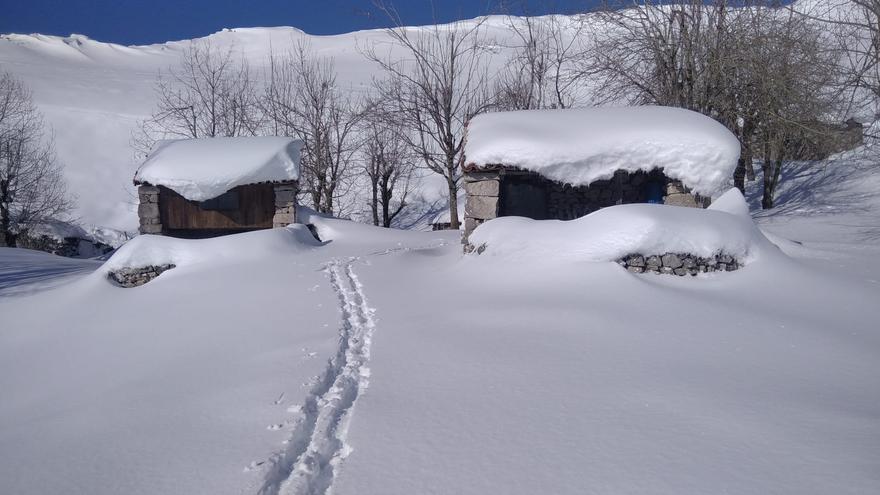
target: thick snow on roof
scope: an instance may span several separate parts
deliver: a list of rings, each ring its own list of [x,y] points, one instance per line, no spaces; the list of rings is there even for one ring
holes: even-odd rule
[[[299,161],[300,141],[284,137],[218,137],[209,138],[160,141],[135,174],[135,182],[168,187],[189,200],[202,201],[216,197],[237,186],[262,182],[298,180],[299,176]]]
[[[667,176],[678,179],[698,193],[710,195],[723,189],[733,172],[740,153],[740,145],[735,136],[715,120],[692,111],[667,107],[627,107],[503,112],[478,115],[469,123],[465,153],[468,166],[479,168],[494,165],[515,167],[536,172],[549,179],[576,185],[586,185],[596,180],[610,178],[617,169],[629,171],[663,169]]]

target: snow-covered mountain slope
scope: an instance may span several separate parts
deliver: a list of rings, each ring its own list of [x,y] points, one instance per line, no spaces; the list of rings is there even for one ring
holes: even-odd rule
[[[78,215],[84,223],[127,230],[137,228],[136,201],[132,180],[137,165],[131,145],[131,135],[138,122],[151,114],[155,102],[153,86],[158,73],[176,65],[191,41],[187,40],[147,46],[122,46],[93,40],[81,35],[58,36],[8,34],[0,36],[0,70],[9,71],[24,81],[33,91],[35,101],[54,130],[59,158],[64,162],[72,191],[78,196]],[[334,58],[339,84],[354,92],[367,92],[378,69],[362,55],[364,49],[375,45],[380,53],[399,54],[383,30],[364,31],[332,36],[313,36],[291,27],[227,29],[201,39],[222,50],[229,48],[245,57],[257,79],[261,78],[270,53],[284,53],[302,41],[308,43],[318,55]],[[505,17],[490,17],[484,24],[487,40],[486,50],[499,56],[493,58],[493,66],[502,63],[512,35]],[[441,196],[442,186],[429,182],[424,193],[430,198]]]
[[[877,242],[880,173],[871,149],[836,156],[825,169],[792,170],[778,208],[757,218],[763,235],[746,228],[727,239],[708,232],[725,250],[745,234],[762,250],[738,271],[687,277],[630,274],[613,262],[579,256],[577,244],[559,244],[564,253],[523,258],[504,253],[462,256],[457,232],[402,232],[304,214],[325,242],[317,243],[302,226],[196,241],[140,236],[103,265],[57,266],[48,255],[29,256],[30,269],[0,274],[0,295],[20,294],[0,301],[0,479],[9,493],[209,493],[338,494],[483,493],[728,493],[872,494],[880,490],[880,388],[880,306],[880,246]],[[108,269],[149,263],[178,265],[142,287],[122,290],[105,279]],[[741,198],[710,211],[687,210],[711,223],[720,215],[743,215]],[[0,266],[21,262],[20,250],[0,250]],[[54,270],[66,285],[31,295],[20,295],[55,285]],[[492,243],[506,242],[497,231]]]

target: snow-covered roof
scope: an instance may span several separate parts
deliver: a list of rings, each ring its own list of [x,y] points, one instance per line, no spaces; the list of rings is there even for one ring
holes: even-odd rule
[[[694,191],[708,195],[722,190],[733,173],[740,153],[740,145],[735,136],[717,121],[696,112],[676,108],[653,106],[552,110],[534,110],[490,113],[477,116],[469,124],[465,151],[467,168],[479,169],[502,165],[536,172],[549,179],[575,185],[586,185],[597,180],[610,178],[617,169],[629,171],[663,169],[667,176],[680,180]]]
[[[237,186],[263,182],[298,181],[300,171],[299,166],[301,141],[285,137],[217,137],[210,138],[171,140],[160,141],[137,171],[134,178],[136,184],[144,183],[156,186],[164,186],[193,201],[202,201],[216,197]]]

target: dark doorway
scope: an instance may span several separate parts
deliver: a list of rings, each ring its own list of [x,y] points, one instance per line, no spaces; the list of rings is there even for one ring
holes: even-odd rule
[[[538,176],[529,174],[505,175],[501,182],[501,190],[499,210],[499,216],[520,216],[540,220],[548,219],[548,193],[549,185],[546,180]]]

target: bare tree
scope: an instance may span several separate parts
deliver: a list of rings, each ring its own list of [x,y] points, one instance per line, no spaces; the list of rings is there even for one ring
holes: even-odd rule
[[[835,113],[837,103],[833,93],[834,75],[837,67],[834,54],[824,49],[823,32],[819,27],[785,9],[751,11],[764,18],[751,24],[752,58],[750,66],[753,74],[749,81],[755,110],[757,139],[762,149],[763,193],[762,208],[772,208],[784,161],[792,157],[802,155],[802,149],[822,142],[833,141],[836,137],[821,120]]]
[[[415,171],[415,159],[406,143],[404,135],[406,131],[383,107],[382,101],[369,105],[370,111],[366,114],[362,131],[365,135],[363,150],[364,173],[369,182],[371,195],[369,201],[373,224],[389,228],[395,219],[409,205],[407,201],[412,191],[412,183]]]
[[[394,103],[394,116],[409,132],[404,134],[407,144],[425,168],[444,177],[446,181],[452,228],[459,228],[457,197],[459,189],[466,126],[471,118],[487,108],[490,102],[487,85],[488,79],[481,49],[482,21],[472,21],[412,30],[405,28],[393,8],[379,0],[377,5],[397,26],[386,30],[393,43],[392,48],[401,49],[406,55],[402,57],[380,53],[378,45],[366,48],[366,56],[382,69],[386,77],[375,87],[384,100]]]
[[[260,119],[254,86],[247,61],[243,58],[236,58],[232,47],[222,51],[204,41],[193,41],[186,50],[178,67],[169,68],[167,76],[159,75],[155,84],[157,107],[152,116],[142,122],[133,139],[136,149],[141,152],[149,151],[156,139],[254,135],[260,125]]]
[[[304,141],[301,162],[303,174],[301,181],[316,210],[325,213],[340,214],[338,201],[351,189],[354,164],[359,144],[356,129],[361,116],[358,104],[348,93],[337,87],[334,60],[314,56],[307,44],[299,44],[292,52],[281,56],[271,56],[267,87],[262,100],[263,112],[267,119],[271,132],[280,135],[295,135]]]
[[[495,83],[496,107],[505,110],[570,107],[575,101],[574,91],[578,78],[572,66],[579,51],[578,41],[585,24],[571,19],[567,22],[557,15],[538,18],[527,16],[508,16],[508,23],[515,36],[514,54],[507,62]]]
[[[43,119],[34,104],[29,90],[18,80],[7,72],[0,74],[0,243],[13,248],[16,244],[16,238],[35,225],[68,212],[73,206],[68,196],[61,166],[56,157],[51,137],[45,135]]]
[[[599,101],[665,105],[690,109],[715,118],[738,136],[742,145],[742,157],[734,177],[737,187],[744,188],[744,179],[752,174],[752,157],[760,154],[763,158],[764,176],[764,208],[771,207],[784,158],[795,155],[805,141],[820,141],[832,138],[822,120],[832,113],[832,99],[828,91],[835,69],[833,57],[822,47],[820,30],[782,8],[765,3],[738,4],[734,10],[726,0],[707,3],[698,0],[690,0],[681,3],[661,4],[646,2],[627,4],[630,8],[608,8],[600,13],[593,34],[593,48],[584,59],[583,72],[597,80]]]
[[[880,117],[880,0],[829,0],[824,2],[795,2],[787,7],[795,13],[817,24],[819,28],[827,31],[826,39],[841,59],[838,82],[840,89],[847,101],[847,111],[851,113],[861,113],[870,108],[874,118]]]

